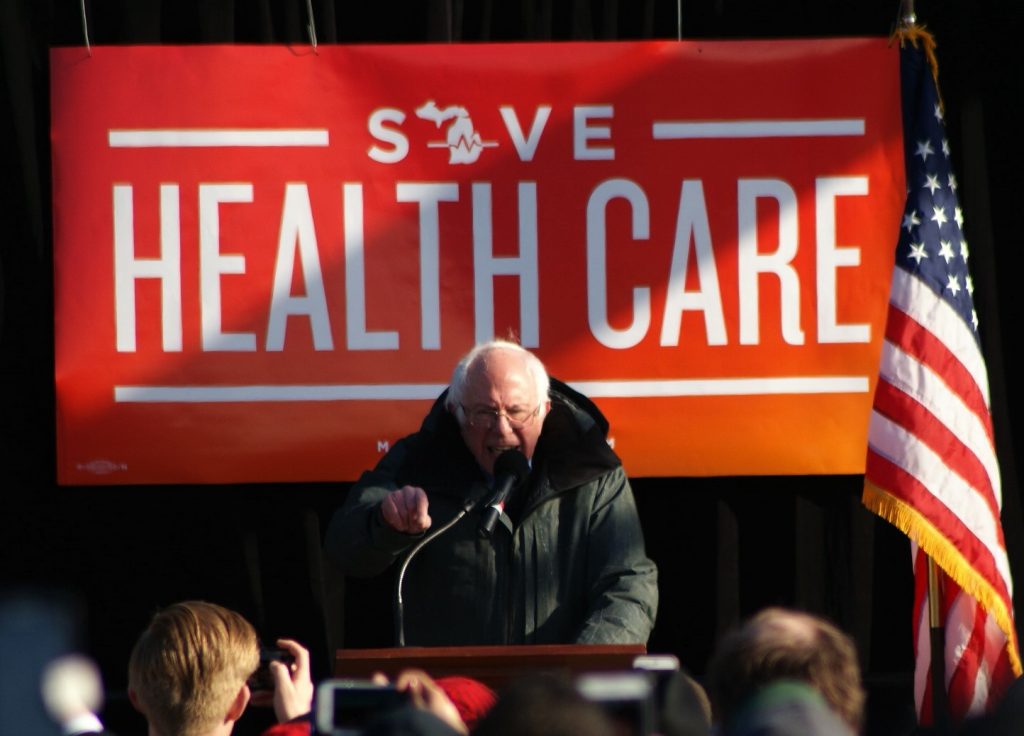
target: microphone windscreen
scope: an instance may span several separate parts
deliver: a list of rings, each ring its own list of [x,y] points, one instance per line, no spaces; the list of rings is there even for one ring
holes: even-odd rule
[[[495,461],[493,474],[495,478],[499,478],[507,476],[512,476],[516,485],[522,482],[529,475],[530,469],[529,463],[524,454],[519,449],[513,449],[501,453]]]

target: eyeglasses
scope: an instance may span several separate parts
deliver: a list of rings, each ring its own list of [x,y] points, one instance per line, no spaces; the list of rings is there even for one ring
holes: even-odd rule
[[[460,406],[470,425],[477,428],[490,429],[497,425],[500,417],[504,416],[509,425],[513,429],[519,429],[531,423],[538,414],[541,407],[540,403],[533,410],[517,407],[513,407],[507,410],[501,411],[485,408],[479,408],[469,409],[460,402]]]

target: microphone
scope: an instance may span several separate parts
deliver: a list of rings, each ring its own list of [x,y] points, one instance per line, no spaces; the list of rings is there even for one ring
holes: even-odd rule
[[[522,484],[529,474],[530,470],[529,462],[520,450],[512,449],[500,454],[494,465],[495,491],[482,514],[479,529],[479,533],[482,538],[490,538],[496,523],[502,512],[506,501],[511,492]]]

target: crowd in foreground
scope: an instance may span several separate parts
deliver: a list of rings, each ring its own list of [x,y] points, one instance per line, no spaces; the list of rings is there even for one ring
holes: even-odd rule
[[[313,685],[308,651],[295,640],[276,641],[281,657],[261,663],[261,648],[255,630],[240,614],[211,603],[188,600],[159,611],[136,642],[129,661],[129,699],[147,721],[149,736],[228,736],[251,704],[272,706],[277,722],[263,736],[555,736],[632,736],[636,734],[751,736],[853,735],[863,729],[865,698],[852,639],[828,622],[809,614],[775,608],[764,610],[722,639],[709,666],[705,687],[679,669],[659,678],[648,671],[567,677],[551,672],[519,680],[497,694],[483,683],[467,677],[438,677],[416,669],[399,672],[390,682],[382,673],[366,684],[333,680]],[[75,679],[58,667],[47,676],[43,696],[65,735],[107,734],[90,700],[75,689]],[[1019,727],[1021,689],[1018,682],[995,714],[959,726],[960,734],[1011,734]],[[650,683],[647,690],[629,690],[631,680]],[[367,691],[390,698],[365,701]]]

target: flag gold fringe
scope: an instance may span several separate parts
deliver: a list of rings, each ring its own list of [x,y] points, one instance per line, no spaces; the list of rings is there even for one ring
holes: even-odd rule
[[[935,528],[933,524],[917,510],[896,498],[885,490],[866,480],[861,502],[870,510],[898,528],[915,542],[952,579],[966,592],[977,599],[995,618],[997,623],[1007,638],[1007,652],[1015,675],[1019,677],[1023,672],[1012,615],[1002,597],[997,594],[992,585],[971,567],[951,542]]]
[[[899,26],[890,37],[890,44],[895,41],[899,42],[901,48],[905,48],[908,43],[916,49],[921,49],[929,63],[935,85],[940,107],[944,109],[944,104],[938,82],[938,61],[935,52],[936,42],[933,36],[925,27],[913,24]]]

